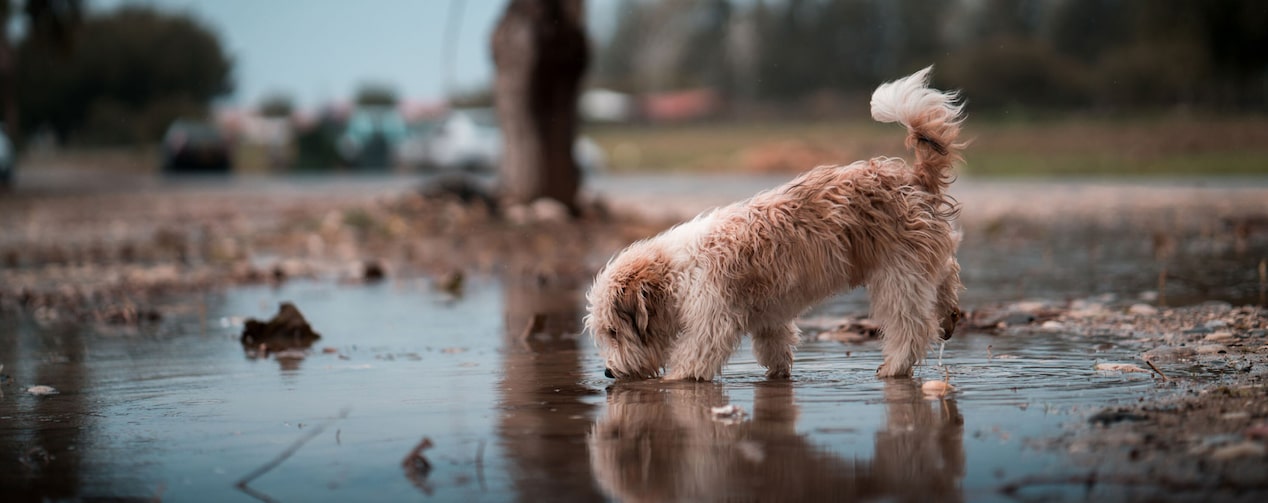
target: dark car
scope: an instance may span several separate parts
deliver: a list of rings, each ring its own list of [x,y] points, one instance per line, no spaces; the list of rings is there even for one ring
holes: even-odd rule
[[[162,165],[164,173],[229,173],[232,168],[231,144],[223,133],[214,125],[200,121],[178,120],[169,127],[164,137],[162,145]]]

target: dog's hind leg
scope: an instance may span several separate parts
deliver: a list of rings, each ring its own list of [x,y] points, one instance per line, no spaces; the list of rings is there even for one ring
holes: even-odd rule
[[[766,375],[767,379],[787,379],[791,377],[791,367],[794,359],[793,354],[794,348],[800,339],[799,330],[793,321],[785,324],[759,328],[753,331],[753,351],[758,363],[767,369]]]
[[[913,366],[923,360],[930,344],[939,333],[935,311],[935,287],[922,271],[905,267],[901,263],[883,268],[869,278],[867,287],[870,295],[872,315],[879,321],[883,337],[883,351],[884,361],[877,371],[878,377],[898,377],[911,375]]]

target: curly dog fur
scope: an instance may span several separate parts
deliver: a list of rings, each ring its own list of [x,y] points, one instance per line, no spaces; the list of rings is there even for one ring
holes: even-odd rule
[[[957,94],[928,88],[929,68],[877,88],[870,103],[874,120],[898,123],[907,127],[906,146],[916,154],[913,167],[899,158],[879,157],[845,166],[818,166],[782,186],[738,203],[708,211],[655,237],[632,244],[603,267],[588,294],[589,312],[584,321],[601,349],[611,377],[640,379],[658,376],[667,368],[666,379],[710,380],[717,376],[745,333],[752,335],[754,354],[770,378],[789,378],[799,331],[792,321],[809,307],[848,287],[865,286],[869,291],[873,315],[882,327],[884,361],[877,372],[880,377],[909,376],[935,339],[950,337],[958,314],[959,268],[954,255],[960,238],[951,225],[959,206],[945,195],[954,162],[959,162],[963,145],[956,142],[962,119]]]

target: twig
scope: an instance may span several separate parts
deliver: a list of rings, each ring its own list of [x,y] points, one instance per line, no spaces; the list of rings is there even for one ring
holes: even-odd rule
[[[534,313],[530,318],[524,328],[519,337],[520,342],[527,342],[532,335],[542,328],[544,316],[539,313]]]
[[[235,485],[241,491],[263,501],[270,502],[276,501],[261,493],[256,492],[247,486],[250,482],[278,466],[300,449],[309,441],[319,435],[329,426],[335,422],[346,417],[349,412],[349,408],[343,408],[337,416],[312,429],[306,433],[290,446],[273,459],[258,468],[239,480]]]
[[[1146,359],[1145,361],[1150,368],[1154,371],[1160,376],[1161,376],[1164,381],[1169,381],[1169,378],[1156,366],[1150,360]]]

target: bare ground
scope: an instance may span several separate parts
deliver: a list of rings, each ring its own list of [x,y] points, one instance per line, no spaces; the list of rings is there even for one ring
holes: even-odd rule
[[[1142,184],[1017,182],[957,183],[954,193],[964,205],[962,257],[972,329],[1029,338],[1053,331],[1113,334],[1122,345],[1139,349],[1140,359],[1112,371],[1152,372],[1163,390],[1134,405],[1106,409],[1089,423],[1073,426],[1042,448],[1066,450],[1087,467],[1087,477],[1075,480],[1023,480],[1013,483],[1018,495],[1031,486],[1050,484],[1112,484],[1148,486],[1176,499],[1213,495],[1243,500],[1268,492],[1268,311],[1264,310],[1265,260],[1268,255],[1268,190],[1263,180]],[[751,191],[752,186],[737,184],[732,193],[672,189],[675,181],[622,192],[622,180],[606,180],[606,199],[593,203],[581,221],[568,221],[559,207],[545,203],[493,212],[481,205],[422,196],[411,183],[257,187],[254,183],[160,186],[139,189],[17,192],[0,196],[0,314],[24,313],[46,323],[98,323],[128,326],[160,319],[169,296],[246,283],[275,282],[303,276],[352,282],[375,280],[367,271],[378,266],[390,278],[423,277],[440,286],[464,274],[496,274],[545,281],[556,277],[587,278],[623,244],[662,229],[680,217]]]

